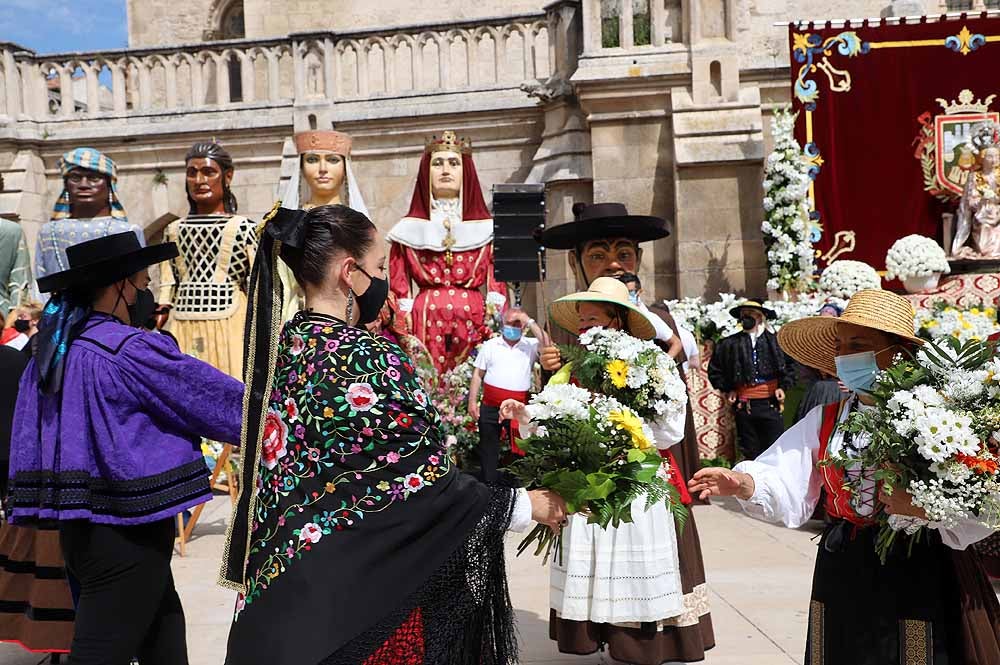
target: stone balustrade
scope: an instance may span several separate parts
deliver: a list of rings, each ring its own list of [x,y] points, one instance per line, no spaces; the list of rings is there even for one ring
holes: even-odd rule
[[[335,106],[342,103],[408,98],[433,93],[494,93],[499,90],[518,90],[523,82],[549,78],[557,58],[549,37],[557,17],[551,12],[498,19],[428,25],[383,32],[294,34],[280,39],[218,41],[173,47],[66,54],[37,54],[8,43],[0,43],[0,126],[22,123],[84,123],[91,120],[156,116],[190,117],[190,113],[304,106]]]
[[[641,51],[661,51],[675,43],[687,42],[683,34],[687,28],[684,20],[682,3],[677,0],[583,0],[582,5],[585,53],[589,55]]]

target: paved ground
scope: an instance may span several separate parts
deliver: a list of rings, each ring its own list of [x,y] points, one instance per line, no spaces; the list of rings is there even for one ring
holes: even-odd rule
[[[811,540],[816,532],[805,530],[794,531],[760,523],[743,516],[731,503],[695,508],[711,592],[712,612],[718,646],[707,655],[705,665],[784,665],[802,662],[809,590],[815,547]],[[217,497],[204,513],[184,558],[174,557],[173,568],[187,616],[191,665],[218,665],[222,663],[234,596],[215,585],[229,505],[228,497]],[[524,665],[541,663],[591,665],[600,663],[600,656],[571,656],[559,654],[547,637],[548,571],[533,557],[514,558],[512,554],[509,563],[513,601],[518,613]],[[43,657],[27,653],[12,645],[0,645],[0,665],[36,665]],[[511,551],[518,540],[511,536]]]

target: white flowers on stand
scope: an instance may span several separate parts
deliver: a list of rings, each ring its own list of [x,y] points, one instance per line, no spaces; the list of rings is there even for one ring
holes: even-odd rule
[[[881,289],[881,279],[873,267],[863,262],[848,260],[838,260],[830,264],[823,272],[819,281],[820,290],[836,297],[848,299],[862,289]]]
[[[767,288],[773,291],[804,289],[815,269],[814,254],[811,236],[815,223],[810,221],[807,197],[810,182],[808,165],[794,136],[795,115],[784,109],[775,113],[771,123],[776,147],[766,160],[763,204],[765,219],[761,226],[767,251],[769,274]]]
[[[905,280],[911,277],[925,277],[937,273],[949,273],[950,269],[944,249],[932,239],[921,235],[913,234],[901,238],[894,243],[887,253],[885,261],[887,270],[887,278]]]

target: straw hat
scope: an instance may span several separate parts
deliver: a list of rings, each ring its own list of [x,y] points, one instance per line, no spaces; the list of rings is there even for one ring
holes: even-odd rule
[[[918,344],[923,344],[924,340],[914,336],[914,308],[907,299],[888,291],[877,289],[867,289],[858,292],[852,297],[840,318],[814,316],[784,324],[778,334],[778,342],[782,349],[795,360],[836,376],[835,358],[836,354],[836,327],[838,323],[848,323],[888,333]]]
[[[635,337],[646,340],[655,339],[655,329],[645,313],[630,303],[628,288],[615,277],[601,277],[594,280],[586,291],[571,294],[554,301],[550,308],[550,319],[562,328],[574,334],[579,331],[579,317],[576,306],[581,302],[602,302],[617,305],[626,309],[628,313],[628,331]]]

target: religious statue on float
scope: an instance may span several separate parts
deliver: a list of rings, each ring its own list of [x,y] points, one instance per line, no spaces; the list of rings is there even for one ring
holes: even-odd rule
[[[279,202],[280,206],[289,209],[299,208],[306,210],[323,205],[343,204],[369,217],[367,208],[351,166],[352,139],[348,134],[331,130],[313,130],[294,134],[294,140],[298,157],[298,166],[292,173]],[[282,310],[283,320],[288,321],[301,308],[303,295],[290,270],[283,262],[279,262],[279,275],[283,285],[284,302]]]
[[[426,346],[439,373],[451,369],[487,335],[484,320],[487,302],[501,309],[506,301],[506,286],[494,280],[493,222],[484,200],[468,142],[447,131],[428,142],[421,160],[409,213],[386,234],[390,242],[390,284],[403,309],[411,312],[414,333]],[[488,292],[487,298],[481,291],[485,286]]]
[[[992,123],[984,123],[973,131],[972,143],[978,149],[979,167],[969,173],[956,217],[956,231],[951,250],[953,257],[974,259],[1000,258],[1000,127]]]
[[[177,339],[182,351],[205,361],[234,377],[242,379],[244,325],[246,310],[246,287],[257,245],[255,223],[237,213],[237,201],[230,188],[234,172],[233,157],[219,144],[211,141],[193,144],[185,157],[186,187],[189,215],[173,222],[166,228],[165,239],[178,244],[179,256],[162,265],[159,304],[172,306],[167,328]]]
[[[117,168],[115,162],[94,148],[81,147],[65,153],[58,163],[65,187],[57,200],[50,221],[43,225],[38,234],[35,258],[35,278],[39,278],[69,269],[65,251],[67,247],[90,240],[127,231],[135,232],[141,246],[145,246],[145,239],[140,227],[129,223],[125,210],[119,199],[117,189]]]

